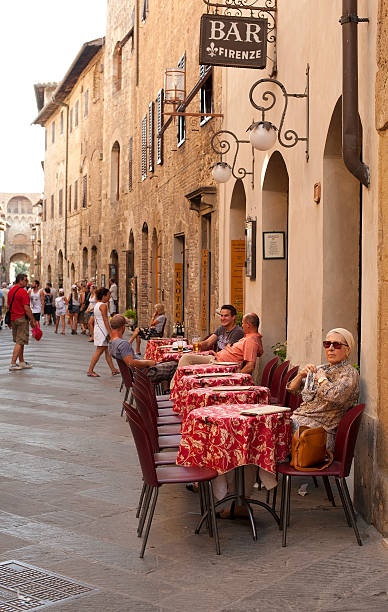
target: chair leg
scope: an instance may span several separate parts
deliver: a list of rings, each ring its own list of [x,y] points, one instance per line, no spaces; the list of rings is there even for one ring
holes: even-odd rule
[[[267,490],[266,495],[266,503],[269,504],[270,502],[270,490]]]
[[[285,492],[285,477],[286,476],[282,475],[281,492],[281,499],[280,516],[279,529],[282,530],[283,528],[284,512]]]
[[[152,488],[148,486],[143,503],[143,507],[141,512],[137,533],[138,537],[141,537],[142,535],[143,530],[151,499],[152,493]]]
[[[213,530],[215,537],[216,551],[217,556],[221,554],[220,551],[219,538],[216,517],[214,499],[212,483],[211,481],[208,481],[209,498],[210,506],[211,518],[213,529]]]
[[[284,490],[285,498],[283,504],[284,504],[283,513],[282,526],[283,530],[282,541],[282,547],[286,547],[287,528],[288,522],[288,518],[290,503],[290,476],[287,475],[282,477],[285,481]]]
[[[143,558],[150,530],[151,525],[153,518],[156,505],[158,497],[158,487],[153,487],[153,492],[154,496],[152,502],[145,533],[144,536],[141,550],[140,554],[140,558]]]
[[[277,497],[278,485],[276,485],[277,486],[273,489],[273,493],[272,508],[275,513],[276,511],[276,505]]]
[[[333,493],[331,488],[330,481],[328,476],[322,476],[322,478],[325,488],[328,499],[332,504],[333,507],[335,507],[335,501]]]
[[[338,491],[344,511],[346,520],[349,527],[351,527],[350,517],[346,502],[345,501],[344,493],[341,486],[338,478],[335,478],[336,483]]]
[[[359,546],[362,546],[362,542],[357,525],[356,518],[352,501],[349,492],[345,478],[341,478],[340,480],[343,487],[344,494],[350,516],[350,520]]]
[[[136,518],[139,518],[143,502],[144,497],[147,487],[146,483],[144,481],[140,497],[136,514]]]
[[[317,478],[315,476],[311,477],[313,478],[313,483],[314,481],[315,488],[318,488],[319,485],[318,484]]]
[[[289,476],[287,476],[287,485],[288,489],[287,494],[287,516],[286,514],[287,520],[287,526],[291,525],[290,524],[290,506],[291,486],[291,477]]]
[[[204,507],[205,509],[204,502],[204,496],[203,487],[203,483],[198,483],[199,492],[200,504],[200,509],[201,517],[204,513]]]

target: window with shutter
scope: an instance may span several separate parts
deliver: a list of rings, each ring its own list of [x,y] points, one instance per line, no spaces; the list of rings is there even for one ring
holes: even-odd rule
[[[82,182],[82,207],[85,208],[87,207],[87,176],[86,173],[83,177]]]
[[[179,148],[185,141],[186,137],[186,126],[185,117],[179,116],[178,117],[177,142]],[[185,52],[179,61],[177,67],[180,68],[185,69],[185,61],[186,57]]]
[[[151,174],[154,170],[154,103],[150,102],[149,106],[148,125],[148,134],[149,154],[148,167]]]
[[[79,113],[79,104],[78,100],[75,104],[74,115],[74,125],[75,129],[78,125]]]
[[[59,206],[59,216],[61,217],[63,214],[63,189],[60,189],[59,192],[59,196],[58,200]]]
[[[142,120],[142,136],[141,159],[141,177],[143,181],[147,176],[147,115],[145,115]]]
[[[64,120],[64,115],[63,111],[61,111],[60,116],[60,133],[62,136],[63,132]]]
[[[88,106],[89,96],[89,92],[87,89],[84,94],[84,117],[86,118],[88,115]]]
[[[130,193],[133,189],[133,139],[132,136],[129,140],[128,151],[128,189]]]
[[[76,211],[78,207],[78,180],[76,180],[74,184],[74,210]]]
[[[68,208],[69,212],[71,212],[72,196],[72,187],[73,186],[69,185],[68,194]]]
[[[200,113],[207,113],[205,112],[213,113],[213,79],[211,73],[203,86],[200,90]],[[200,65],[200,78],[203,78],[210,67],[205,65]],[[206,117],[201,117],[200,122],[201,126],[207,123],[211,119],[210,115]]]
[[[162,89],[158,92],[157,101],[157,129],[158,133],[161,129],[163,124],[163,112],[164,90]],[[157,164],[162,166],[163,162],[163,135],[157,137]]]
[[[54,217],[54,195],[51,195],[51,219],[55,218]]]

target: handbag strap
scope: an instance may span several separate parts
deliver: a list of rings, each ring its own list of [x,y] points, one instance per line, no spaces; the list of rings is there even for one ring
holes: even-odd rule
[[[329,467],[332,463],[334,459],[333,453],[331,451],[327,450],[327,454],[328,458],[324,465],[318,468],[316,467],[300,467],[296,465],[293,465],[294,469],[296,470],[305,472],[310,471],[321,471]]]
[[[19,289],[22,289],[22,287],[18,287],[18,290],[17,288],[13,295],[9,309],[10,313],[11,311],[13,302],[17,292],[18,292]]]

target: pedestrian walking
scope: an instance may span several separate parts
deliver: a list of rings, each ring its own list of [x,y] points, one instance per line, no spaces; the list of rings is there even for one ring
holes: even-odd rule
[[[110,292],[109,309],[110,315],[112,316],[118,312],[118,287],[116,283],[115,279],[111,278],[109,281],[110,286],[109,288]]]
[[[94,345],[96,346],[96,350],[91,360],[87,374],[90,377],[100,377],[94,370],[94,368],[103,353],[105,353],[105,358],[113,376],[120,374],[119,370],[115,369],[111,356],[108,350],[108,343],[110,339],[111,330],[109,322],[108,311],[108,305],[110,298],[110,291],[106,288],[100,288],[96,293],[97,302],[94,308]]]
[[[72,290],[69,296],[68,301],[68,311],[70,319],[71,333],[73,335],[77,335],[78,319],[80,311],[80,296],[78,288],[76,284],[72,285]]]
[[[46,285],[50,290],[50,292],[52,296],[52,313],[49,317],[49,320],[48,325],[50,325],[55,322],[55,301],[58,294],[56,289],[52,287],[52,283],[47,281]]]
[[[30,307],[33,314],[35,320],[39,322],[41,317],[41,314],[44,313],[44,295],[42,290],[39,285],[39,280],[34,280],[31,287],[28,292],[30,300]]]
[[[12,330],[13,340],[15,344],[9,369],[11,371],[26,369],[33,366],[24,360],[24,346],[28,344],[29,340],[29,322],[34,329],[38,324],[34,317],[30,307],[30,299],[26,290],[28,280],[26,275],[21,273],[16,276],[15,285],[8,291],[8,308],[10,312],[10,322],[9,326]]]
[[[90,293],[89,304],[86,314],[88,318],[87,319],[87,324],[89,331],[90,337],[88,342],[94,342],[94,307],[97,302],[96,293],[96,289],[93,284],[90,289]]]
[[[86,335],[87,329],[87,321],[86,312],[89,305],[90,295],[90,285],[85,286],[84,283],[81,288],[80,299],[80,307],[79,322],[81,326],[81,334]]]
[[[65,336],[66,321],[65,323],[66,315],[66,309],[68,302],[67,298],[64,295],[64,290],[59,288],[59,294],[55,301],[56,309],[56,324],[55,333],[59,332],[58,331],[60,320],[62,323],[62,330],[61,334]]]
[[[44,325],[48,325],[51,319],[53,311],[53,300],[50,289],[49,287],[46,287],[44,291]]]

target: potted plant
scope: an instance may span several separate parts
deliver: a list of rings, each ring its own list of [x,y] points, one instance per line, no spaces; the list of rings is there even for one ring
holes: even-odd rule
[[[133,327],[134,326],[136,322],[137,314],[136,310],[131,309],[127,309],[124,314],[124,315],[128,320],[129,324]]]
[[[274,345],[271,347],[275,356],[279,358],[280,362],[284,362],[286,360],[287,352],[287,343],[286,341],[284,342],[279,342]]]

